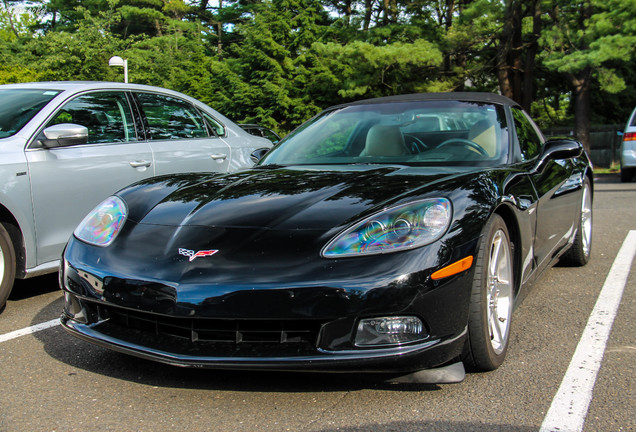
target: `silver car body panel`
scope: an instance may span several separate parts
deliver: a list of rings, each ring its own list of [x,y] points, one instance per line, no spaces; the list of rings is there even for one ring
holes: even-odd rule
[[[66,244],[71,233],[88,212],[102,201],[121,187],[154,175],[152,150],[147,142],[86,145],[59,148],[28,150],[26,154],[29,172],[37,241],[37,264],[58,259],[61,253],[60,245]],[[132,167],[131,163],[146,161],[147,166]]]
[[[620,156],[621,160],[621,167],[626,168],[636,168],[636,140],[629,140],[627,141],[622,141],[621,144]],[[630,117],[628,121],[624,132],[624,136],[629,133],[636,134],[636,107]]]
[[[72,232],[87,213],[108,196],[133,182],[156,175],[184,172],[222,172],[244,169],[254,165],[249,156],[256,149],[273,146],[269,140],[250,135],[221,114],[197,100],[177,92],[151,86],[104,82],[43,82],[39,83],[4,85],[0,88],[28,88],[61,91],[15,135],[0,140],[0,212],[7,213],[15,219],[22,234],[24,246],[24,267],[18,269],[17,276],[25,278],[55,271],[64,246]],[[90,144],[45,149],[38,146],[35,139],[49,120],[53,118],[61,106],[80,95],[105,91],[147,92],[173,97],[189,103],[211,116],[225,127],[225,136],[201,138]]]

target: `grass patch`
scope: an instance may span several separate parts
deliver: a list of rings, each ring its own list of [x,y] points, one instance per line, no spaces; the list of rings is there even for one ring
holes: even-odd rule
[[[608,168],[603,168],[595,167],[594,170],[594,174],[619,174],[620,170],[620,164],[616,163],[614,163]]]

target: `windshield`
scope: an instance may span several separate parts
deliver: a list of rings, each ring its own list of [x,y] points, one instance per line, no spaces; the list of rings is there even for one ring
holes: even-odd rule
[[[262,160],[259,165],[353,164],[366,163],[420,165],[463,165],[494,166],[506,162],[508,154],[508,134],[502,106],[484,103],[453,101],[417,101],[349,106],[326,111],[304,124],[287,137]]]
[[[0,138],[5,138],[14,135],[27,123],[49,102],[61,91],[37,89],[5,89],[0,91],[0,122]]]

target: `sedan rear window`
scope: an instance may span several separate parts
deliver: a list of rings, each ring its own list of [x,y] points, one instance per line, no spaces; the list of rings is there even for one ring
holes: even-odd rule
[[[4,138],[12,136],[22,129],[32,118],[56,96],[60,93],[60,91],[40,89],[6,89],[0,91],[0,100],[2,100],[2,104],[0,104],[0,138]]]

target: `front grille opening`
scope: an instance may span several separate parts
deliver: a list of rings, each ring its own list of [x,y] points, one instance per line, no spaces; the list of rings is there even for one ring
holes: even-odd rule
[[[317,346],[319,332],[324,322],[319,320],[244,320],[197,318],[182,318],[168,317],[147,312],[133,311],[116,307],[99,305],[97,309],[101,320],[107,320],[108,326],[116,326],[143,332],[151,335],[172,337],[196,343],[210,343],[231,344],[236,346],[266,344],[303,345],[309,348]]]

